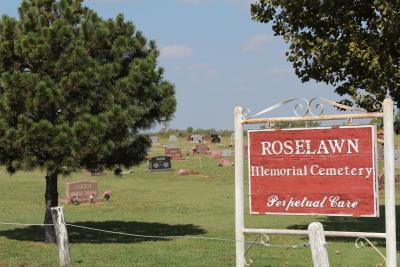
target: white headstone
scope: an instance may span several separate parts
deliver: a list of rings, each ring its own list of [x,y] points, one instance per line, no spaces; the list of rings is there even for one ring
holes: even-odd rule
[[[169,138],[169,142],[176,142],[177,140],[177,136],[173,135],[172,134]]]
[[[160,145],[160,138],[157,136],[152,136],[151,139],[151,143],[153,146],[156,145]]]
[[[398,149],[394,150],[395,161],[395,165],[400,165],[400,150],[396,150]]]
[[[224,157],[231,157],[232,155],[232,150],[228,149],[224,149],[222,155]]]
[[[199,143],[203,142],[203,137],[200,135],[192,135],[191,137],[193,142],[195,143]]]

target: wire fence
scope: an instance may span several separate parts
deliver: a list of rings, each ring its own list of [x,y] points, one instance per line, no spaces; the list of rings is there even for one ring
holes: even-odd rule
[[[186,235],[182,236],[157,235],[147,235],[128,233],[95,228],[73,224],[67,223],[65,225],[70,227],[100,232],[119,235],[144,238],[155,239],[164,239],[168,240],[181,239],[190,239],[205,240],[214,241],[237,242],[243,242],[250,245],[251,248],[254,245],[258,245],[266,247],[287,248],[306,248],[310,245],[308,242],[291,245],[285,245],[273,244],[265,242],[270,240],[265,240],[257,241],[259,236],[253,241],[245,241],[222,237],[197,236]],[[0,222],[0,225],[28,226],[51,226],[54,224],[34,224],[11,222]]]

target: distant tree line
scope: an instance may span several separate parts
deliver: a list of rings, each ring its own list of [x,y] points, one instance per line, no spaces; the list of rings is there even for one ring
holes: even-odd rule
[[[322,124],[318,121],[288,121],[284,122],[279,122],[268,125],[268,124],[261,125],[260,128],[261,129],[276,128],[274,129],[287,128],[292,128],[311,127],[317,127],[321,125]]]
[[[198,128],[194,129],[193,127],[189,127],[185,130],[178,129],[166,128],[162,129],[156,132],[151,132],[152,136],[153,134],[161,137],[168,137],[172,135],[178,136],[179,137],[183,137],[188,135],[189,134],[197,134],[201,135],[212,134],[217,134],[221,136],[230,136],[233,132],[233,130],[218,129],[213,128],[207,129]]]

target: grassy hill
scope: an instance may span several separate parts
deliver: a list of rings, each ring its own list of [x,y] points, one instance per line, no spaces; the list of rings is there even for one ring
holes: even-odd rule
[[[147,162],[134,169],[133,173],[117,177],[112,172],[102,177],[86,176],[83,172],[75,173],[68,177],[60,177],[58,185],[61,200],[65,198],[65,183],[75,181],[98,181],[99,193],[111,189],[113,193],[110,201],[96,204],[64,205],[65,217],[68,223],[114,231],[153,236],[184,236],[172,240],[126,236],[68,227],[73,266],[235,266],[234,221],[234,167],[219,167],[216,160],[204,155],[195,155],[183,160],[173,160],[173,171],[161,172],[147,172]],[[0,222],[42,223],[44,215],[44,173],[39,171],[27,172],[20,172],[11,177],[2,169],[0,173]],[[58,255],[57,246],[42,243],[43,236],[42,229],[37,226],[0,225],[0,266],[58,266]],[[313,221],[321,221],[326,230],[361,231],[384,231],[383,205],[381,208],[381,217],[368,219],[340,217],[300,216],[250,216],[247,211],[245,221],[247,227],[306,229],[308,224]],[[253,262],[252,266],[312,266],[310,249],[306,247],[288,248],[286,247],[307,242],[307,237],[271,235],[270,243],[282,247],[271,247],[253,246],[248,256]],[[327,238],[331,266],[384,266],[384,261],[372,248],[366,247],[358,249],[354,246],[354,239],[342,238]],[[177,176],[176,171],[182,168],[193,170],[199,174],[185,176]],[[190,151],[192,144],[180,138],[178,144],[183,150]],[[150,155],[163,155],[163,147],[152,147]],[[385,252],[384,240],[373,240],[380,251]],[[187,237],[217,237],[225,240],[192,239]],[[224,149],[210,143],[211,150]],[[223,137],[223,143],[227,145],[229,137]],[[163,137],[160,144],[166,144],[168,139]],[[256,235],[248,235],[248,240],[254,240]]]

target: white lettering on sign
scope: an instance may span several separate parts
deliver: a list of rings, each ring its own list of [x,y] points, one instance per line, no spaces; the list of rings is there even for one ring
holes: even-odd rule
[[[263,166],[250,166],[250,174],[252,177],[267,176],[277,176],[275,177],[284,176],[305,176],[309,175],[314,176],[358,176],[363,177],[367,179],[373,176],[373,167],[351,167],[347,166],[329,167],[321,167],[317,164],[314,164],[310,166],[297,167],[293,166],[288,168],[267,168]]]
[[[335,139],[321,140],[316,144],[312,144],[311,140],[307,140],[297,139],[297,140],[275,141],[272,142],[268,141],[261,142],[261,155],[278,155],[282,154],[289,155],[295,154],[296,155],[311,155],[318,154],[316,155],[325,154],[343,154],[341,153],[350,154],[359,153],[359,139]]]
[[[276,195],[272,195],[267,198],[266,205],[268,208],[275,207],[281,207],[285,208],[286,213],[290,208],[322,208],[326,207],[333,208],[347,208],[356,209],[360,203],[357,201],[353,201],[341,199],[340,196],[324,196],[323,198],[316,200],[312,200],[305,196],[301,198],[290,197],[289,199],[283,199]]]

